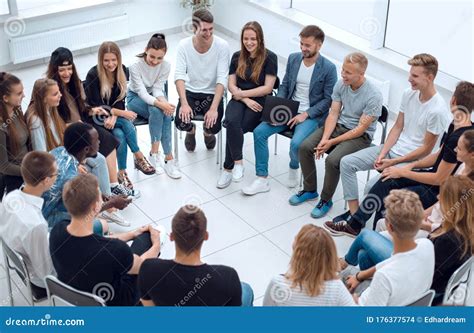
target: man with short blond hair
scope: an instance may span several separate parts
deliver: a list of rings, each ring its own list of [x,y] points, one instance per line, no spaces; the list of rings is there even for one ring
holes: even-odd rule
[[[318,129],[303,142],[299,150],[299,157],[304,178],[304,187],[302,191],[290,197],[289,201],[290,205],[298,205],[309,200],[315,200],[319,195],[317,191],[317,177],[315,159],[320,159],[326,152],[328,155],[325,161],[325,176],[323,189],[320,200],[311,213],[312,217],[317,218],[325,216],[332,206],[332,199],[339,180],[339,164],[342,157],[370,146],[376,127],[376,122],[381,113],[382,105],[382,94],[375,86],[364,77],[368,62],[367,58],[362,53],[356,52],[346,56],[342,67],[342,79],[336,83],[333,93],[331,109],[323,127]]]

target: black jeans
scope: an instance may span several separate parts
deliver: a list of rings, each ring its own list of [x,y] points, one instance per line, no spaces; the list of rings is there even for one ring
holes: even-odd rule
[[[186,90],[186,98],[188,103],[192,110],[192,115],[191,120],[198,115],[198,120],[202,120],[204,115],[208,112],[213,100],[214,96],[213,94],[194,93]],[[221,99],[218,108],[218,118],[216,122],[213,127],[209,128],[204,128],[205,132],[211,134],[217,134],[221,130],[222,124],[221,125],[224,112],[223,99]],[[178,130],[189,132],[193,129],[192,122],[187,123],[183,122],[180,118],[180,113],[181,101],[179,101],[176,112],[175,120],[175,124]]]
[[[243,156],[242,154],[244,139],[244,133],[251,132],[261,123],[261,112],[257,112],[253,111],[242,102],[232,99],[228,104],[225,112],[224,127],[226,127],[226,148],[224,166],[225,169],[230,170],[234,168],[234,161],[242,160]]]
[[[385,197],[389,195],[390,191],[394,189],[404,189],[412,191],[418,194],[423,207],[425,209],[433,205],[438,201],[437,197],[439,193],[439,186],[425,184],[406,178],[401,178],[397,179],[390,179],[384,182],[380,179],[371,189],[360,205],[360,206],[356,213],[352,216],[348,222],[353,229],[358,230],[364,227],[367,221],[369,220],[373,213],[375,213],[375,217],[374,230],[378,220],[384,216],[384,211],[385,209],[383,201]],[[419,171],[423,173],[428,171]]]

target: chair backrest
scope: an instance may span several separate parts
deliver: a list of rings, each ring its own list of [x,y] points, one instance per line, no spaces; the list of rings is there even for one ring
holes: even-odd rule
[[[387,107],[384,105],[382,105],[382,110],[381,115],[378,119],[379,122],[383,123],[387,123],[388,117],[389,112],[388,111]]]
[[[446,290],[444,295],[443,302],[445,304],[447,304],[454,290],[463,282],[463,277],[467,274],[467,276],[464,282],[467,282],[469,284],[470,275],[473,263],[474,263],[474,256],[471,256],[468,260],[461,265],[451,276],[447,284]]]
[[[4,269],[14,269],[20,277],[23,283],[28,287],[29,279],[28,270],[26,266],[25,262],[22,256],[18,253],[9,247],[3,239],[1,239],[4,256],[6,268]]]
[[[100,297],[91,293],[80,291],[62,282],[58,279],[51,275],[45,276],[45,281],[49,300],[51,306],[57,306],[56,301],[58,300],[67,305],[74,306],[106,306],[105,301]]]
[[[435,295],[435,291],[431,289],[426,292],[417,300],[407,305],[408,306],[431,306],[433,300]]]

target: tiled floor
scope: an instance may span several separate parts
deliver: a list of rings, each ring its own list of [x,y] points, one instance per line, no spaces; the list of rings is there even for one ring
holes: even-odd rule
[[[136,227],[151,223],[162,224],[170,231],[171,218],[178,208],[187,203],[199,203],[206,214],[208,219],[209,240],[205,242],[202,251],[205,261],[209,263],[230,265],[237,270],[242,280],[250,283],[254,290],[257,305],[261,304],[265,289],[272,276],[286,271],[291,254],[291,245],[294,237],[303,225],[311,223],[321,226],[323,222],[343,212],[342,189],[340,183],[334,198],[335,205],[326,218],[314,219],[309,215],[314,203],[308,203],[295,207],[289,205],[287,199],[296,191],[285,186],[288,169],[288,158],[289,139],[278,137],[277,155],[273,155],[274,139],[270,138],[270,172],[271,192],[250,197],[243,196],[240,189],[254,179],[254,163],[253,142],[251,133],[245,136],[245,177],[242,183],[234,183],[226,189],[220,190],[215,187],[220,171],[216,161],[216,151],[206,151],[201,132],[198,125],[198,142],[196,151],[192,154],[185,151],[182,138],[178,143],[180,149],[179,162],[184,176],[179,180],[173,180],[164,175],[145,176],[134,169],[128,171],[137,189],[142,192],[142,196],[124,211],[124,216]],[[45,70],[45,66],[35,66],[15,73],[24,81],[26,97],[23,105],[28,103],[34,80],[42,76]],[[75,61],[81,78],[84,78],[89,68],[95,64],[96,54],[88,54],[76,57]],[[121,47],[125,64],[131,64],[135,55],[142,50],[146,41]],[[149,149],[149,134],[146,126],[140,126],[138,130],[141,149],[146,153]],[[0,304],[8,305],[5,273],[3,267],[0,271]],[[175,35],[167,37],[170,52],[167,57],[173,65],[175,46],[182,35]],[[343,255],[349,247],[351,239],[346,237],[335,238],[339,255]],[[174,244],[168,242],[162,250],[162,258],[174,258]],[[317,161],[318,189],[321,190],[324,172],[324,161]],[[177,96],[174,87],[170,85],[170,101],[177,102]],[[26,304],[16,291],[14,297],[16,304]],[[360,188],[362,192],[366,174],[359,174]],[[237,50],[239,42],[230,40],[231,51]],[[124,229],[112,224],[111,229],[116,232]],[[284,64],[280,64],[280,74],[284,71]],[[129,155],[129,165],[133,165],[131,153]]]

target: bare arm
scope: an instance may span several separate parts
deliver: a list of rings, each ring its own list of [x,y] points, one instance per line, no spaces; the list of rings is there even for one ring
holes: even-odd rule
[[[323,133],[322,140],[328,140],[335,128],[342,108],[342,103],[340,102],[333,101],[327,118],[324,125],[324,131]]]
[[[359,123],[356,128],[353,129],[335,138],[334,138],[330,140],[334,143],[332,144],[335,145],[341,142],[347,141],[362,136],[366,131],[370,125],[376,118],[372,116],[369,116],[364,114],[360,119]]]

